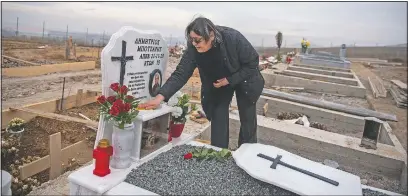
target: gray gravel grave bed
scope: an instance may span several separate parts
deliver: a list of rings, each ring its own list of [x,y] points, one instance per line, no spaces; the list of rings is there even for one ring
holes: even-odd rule
[[[267,183],[258,180],[252,177],[236,165],[232,156],[222,163],[215,160],[197,161],[196,159],[184,160],[183,155],[194,150],[195,146],[183,145],[174,147],[170,150],[159,155],[152,160],[131,171],[126,177],[125,182],[129,183],[160,195],[298,195],[291,192]],[[379,192],[366,189],[363,189],[363,196],[372,196],[387,195]]]
[[[389,196],[389,195],[376,191],[368,189],[363,189],[363,195],[366,196]]]
[[[157,156],[152,160],[131,171],[124,181],[160,195],[297,195],[291,192],[267,183],[263,182],[251,177],[243,170],[236,165],[232,157],[228,158],[225,162],[219,162],[215,160],[198,161],[194,159],[184,160],[183,155],[193,150],[195,147],[188,145],[174,147],[170,150]]]

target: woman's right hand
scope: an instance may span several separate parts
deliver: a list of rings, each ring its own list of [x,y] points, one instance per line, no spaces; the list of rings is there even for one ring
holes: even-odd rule
[[[145,103],[141,104],[139,104],[138,108],[149,110],[147,109],[153,109],[157,108],[164,99],[164,96],[160,94],[158,94],[154,99],[150,100]]]

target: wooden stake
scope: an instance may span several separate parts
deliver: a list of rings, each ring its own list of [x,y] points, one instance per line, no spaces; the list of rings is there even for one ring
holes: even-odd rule
[[[62,94],[61,100],[60,104],[61,102],[60,109],[62,112],[63,108],[63,103],[64,97],[65,83],[65,76],[63,79],[63,83]]]
[[[76,107],[78,107],[82,106],[82,99],[83,93],[83,89],[78,89],[76,97]]]
[[[56,178],[61,175],[62,170],[61,159],[61,133],[59,132],[55,134],[49,136],[49,140],[50,158],[50,162],[49,179],[51,180]]]

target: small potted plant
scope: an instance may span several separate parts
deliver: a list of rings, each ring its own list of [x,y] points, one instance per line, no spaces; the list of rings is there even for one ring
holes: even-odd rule
[[[111,164],[111,167],[115,168],[120,169],[128,168],[131,164],[131,160],[130,156],[133,145],[135,132],[135,128],[133,122],[137,116],[139,111],[137,109],[139,103],[132,95],[127,95],[128,89],[125,84],[122,86],[118,83],[114,83],[109,87],[113,91],[115,95],[107,97],[103,96],[98,97],[97,101],[100,106],[100,113],[104,118],[105,120],[113,122],[113,126],[112,141],[113,152]]]
[[[170,124],[170,129],[169,131],[171,135],[171,137],[175,138],[180,137],[184,128],[184,127],[186,120],[186,115],[188,114],[189,110],[189,104],[190,98],[188,94],[184,94],[179,91],[169,99],[168,104],[170,106],[174,108],[173,112],[172,113]]]
[[[18,136],[18,138],[21,138],[22,134],[25,130],[24,125],[25,121],[23,119],[19,118],[13,118],[8,124],[8,125],[6,129],[8,132],[14,135]]]

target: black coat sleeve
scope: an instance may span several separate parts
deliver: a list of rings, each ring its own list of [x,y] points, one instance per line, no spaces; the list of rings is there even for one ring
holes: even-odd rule
[[[231,86],[234,86],[238,84],[244,80],[249,78],[250,76],[254,75],[258,72],[259,60],[259,56],[257,52],[251,44],[240,32],[236,31],[235,40],[237,44],[236,43],[236,48],[241,66],[240,70],[235,73],[231,76],[227,78],[228,81]]]
[[[176,68],[176,69],[161,88],[158,93],[159,94],[163,95],[165,99],[163,100],[166,102],[178,91],[184,86],[192,75],[194,71],[194,70],[197,66],[195,61],[194,58],[194,48],[188,47],[188,48],[181,58],[180,62]]]

